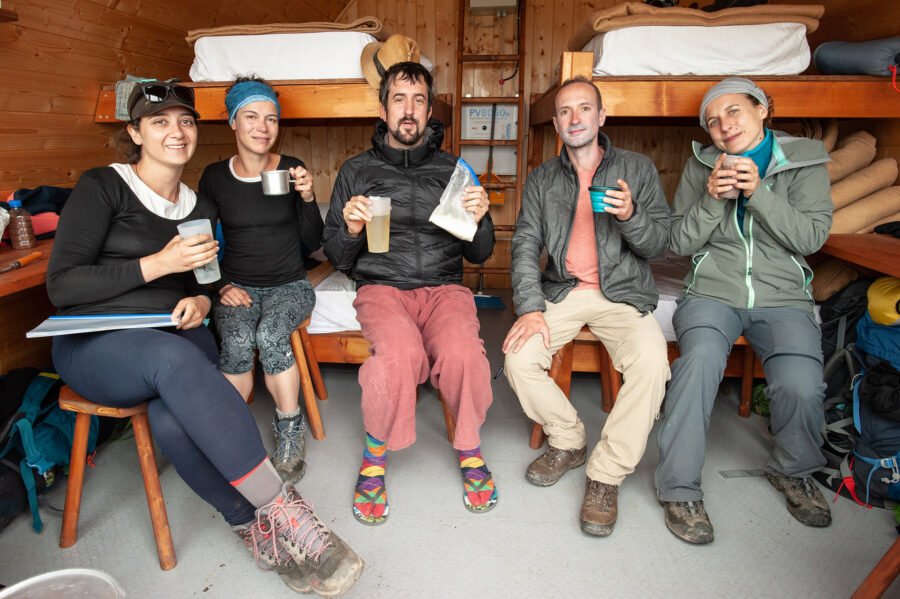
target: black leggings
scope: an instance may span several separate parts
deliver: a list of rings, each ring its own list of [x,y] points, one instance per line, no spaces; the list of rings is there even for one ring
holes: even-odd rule
[[[148,400],[148,414],[154,439],[188,485],[202,498],[218,510],[229,524],[243,524],[253,519],[255,508],[230,484],[249,473],[267,458],[256,423],[238,392],[218,370],[218,357],[213,337],[206,326],[183,331],[172,329],[137,329],[54,337],[53,342],[53,358],[55,366],[62,379],[77,392],[95,403],[118,408],[130,407]]]

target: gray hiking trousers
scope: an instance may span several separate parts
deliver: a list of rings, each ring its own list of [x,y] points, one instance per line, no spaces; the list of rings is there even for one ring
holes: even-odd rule
[[[820,449],[824,417],[823,402],[825,389],[821,348],[821,332],[812,312],[796,308],[771,308],[737,309],[717,301],[698,297],[689,297],[680,302],[673,319],[681,355],[674,363],[664,406],[664,420],[658,434],[660,459],[656,472],[657,497],[663,501],[694,501],[702,499],[701,474],[705,458],[707,433],[712,409],[724,371],[728,354],[735,340],[743,333],[762,362],[766,377],[771,416],[770,426],[774,436],[774,450],[767,466],[768,471],[784,476],[806,477],[826,463]]]

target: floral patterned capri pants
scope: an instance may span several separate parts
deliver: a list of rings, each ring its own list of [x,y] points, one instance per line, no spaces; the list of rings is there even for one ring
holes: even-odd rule
[[[260,361],[266,374],[277,374],[286,370],[295,363],[289,336],[303,320],[310,316],[316,301],[314,290],[307,278],[274,287],[255,287],[233,284],[249,293],[252,303],[250,307],[240,307],[225,306],[216,300],[214,308],[214,321],[221,340],[220,367],[223,373],[238,374],[250,371],[253,367],[254,349],[258,349]]]

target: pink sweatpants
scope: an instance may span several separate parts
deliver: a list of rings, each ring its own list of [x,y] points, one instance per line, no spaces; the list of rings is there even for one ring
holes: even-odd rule
[[[375,438],[386,441],[388,450],[400,450],[415,442],[416,387],[426,381],[430,373],[432,385],[439,390],[456,419],[454,447],[459,450],[472,449],[480,445],[479,431],[492,400],[490,368],[479,332],[480,326],[471,291],[459,284],[403,290],[383,285],[365,285],[359,289],[354,305],[363,335],[370,342],[372,354],[360,367],[359,380],[362,391],[362,410],[365,430]]]

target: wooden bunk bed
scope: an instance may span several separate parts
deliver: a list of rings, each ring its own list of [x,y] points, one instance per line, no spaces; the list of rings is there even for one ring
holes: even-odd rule
[[[560,61],[559,82],[532,102],[529,113],[530,139],[529,168],[537,167],[544,158],[542,128],[551,124],[554,113],[554,101],[561,82],[576,76],[585,77],[601,90],[604,107],[610,117],[655,118],[696,118],[703,94],[721,78],[680,76],[592,77],[594,55],[590,52],[564,52]],[[763,76],[752,78],[777,100],[778,118],[846,118],[889,119],[900,118],[900,95],[891,88],[890,81],[882,78],[857,76]],[[900,239],[876,234],[855,235],[832,235],[820,252],[846,260],[869,270],[900,277]],[[609,372],[609,366],[604,364],[606,355],[595,341],[584,335],[576,340],[571,369],[576,372]],[[738,359],[733,353],[725,376],[741,377],[745,390],[747,386],[746,368],[752,368],[754,378],[765,378],[759,360]],[[670,342],[670,360],[678,356],[677,347]],[[741,414],[749,417],[749,410],[742,406]],[[561,147],[561,142],[557,136],[557,152]],[[740,349],[744,352],[751,352],[749,346]]]

